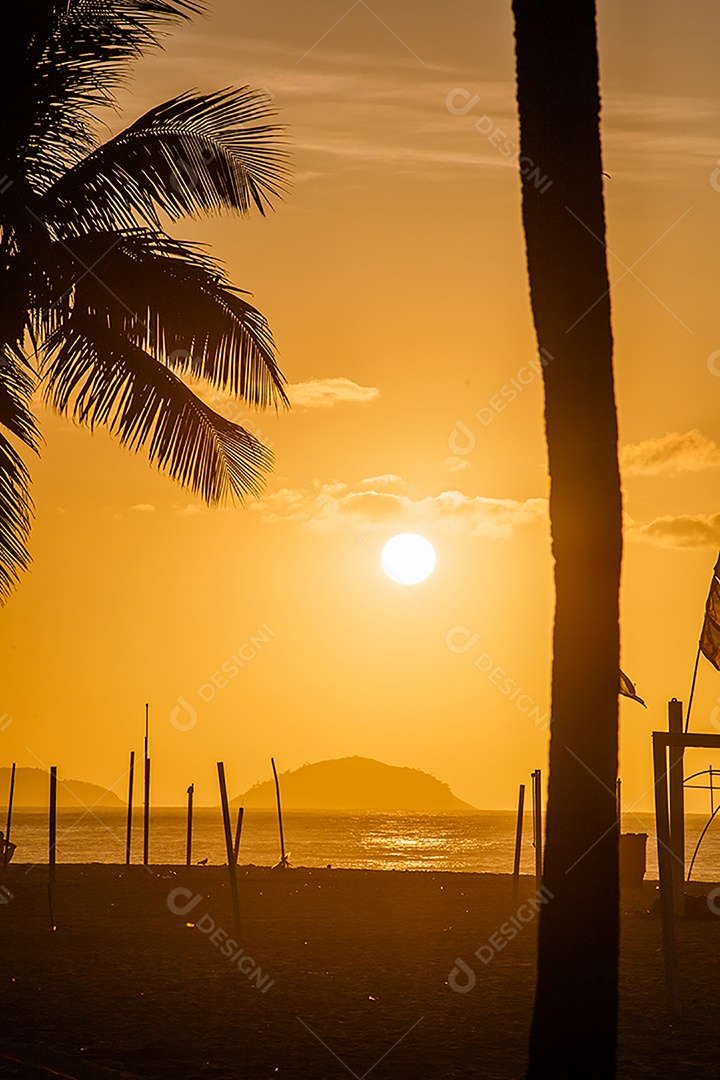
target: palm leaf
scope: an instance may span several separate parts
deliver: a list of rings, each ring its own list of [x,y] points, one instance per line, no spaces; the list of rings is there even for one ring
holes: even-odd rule
[[[284,390],[284,379],[277,364],[273,339],[264,316],[232,287],[219,266],[196,245],[183,244],[161,233],[138,230],[126,234],[100,233],[73,238],[69,245],[56,243],[48,253],[50,263],[57,268],[53,276],[59,295],[72,288],[74,310],[89,313],[105,312],[110,326],[181,373],[187,373],[240,396],[249,404],[259,407],[289,403]],[[38,330],[44,335],[55,329],[55,306],[45,304],[40,310]]]
[[[233,495],[260,494],[262,475],[271,467],[273,454],[244,429],[221,416],[200,400],[178,376],[148,353],[116,332],[103,317],[76,312],[49,339],[48,346],[58,351],[46,360],[45,399],[61,412],[72,414],[77,421],[92,428],[99,424],[107,425],[126,447],[136,451],[145,447],[150,461],[213,506]]]
[[[12,102],[12,108],[5,111],[0,139],[0,161],[13,182],[26,179],[31,190],[40,193],[97,143],[89,125],[97,109],[114,103],[113,89],[126,78],[130,62],[159,43],[159,34],[165,26],[206,10],[204,4],[191,0],[73,0],[6,0],[0,12],[0,92],[4,102]]]
[[[32,515],[29,472],[21,456],[4,432],[0,432],[0,600],[6,599],[17,583],[20,573],[31,563],[27,547]],[[29,406],[34,383],[30,376],[20,365],[14,351],[7,347],[0,353],[0,423],[27,447],[36,450],[38,443],[38,432]]]
[[[99,229],[133,229],[139,218],[156,228],[160,225],[158,209],[174,220],[183,215],[229,209],[247,214],[253,205],[262,213],[283,190],[287,180],[287,157],[278,140],[282,128],[265,122],[274,110],[263,92],[245,87],[208,94],[185,93],[147,112],[128,128],[108,141],[64,173],[45,194],[39,213],[64,236]]]

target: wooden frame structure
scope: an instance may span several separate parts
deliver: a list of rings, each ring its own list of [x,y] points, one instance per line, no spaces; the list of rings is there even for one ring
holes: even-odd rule
[[[674,1019],[681,1015],[681,1002],[679,986],[675,926],[675,918],[684,912],[684,823],[683,760],[684,750],[691,748],[720,749],[720,734],[700,733],[687,733],[682,731],[682,703],[673,699],[669,704],[669,732],[652,732],[656,821],[664,961],[669,1008]]]

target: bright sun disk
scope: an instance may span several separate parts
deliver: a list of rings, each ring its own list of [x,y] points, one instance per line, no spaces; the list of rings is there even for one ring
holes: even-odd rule
[[[387,542],[383,549],[381,559],[383,570],[392,580],[405,585],[412,585],[424,580],[431,574],[435,566],[436,558],[433,546],[425,537],[411,533],[404,533],[395,536]]]

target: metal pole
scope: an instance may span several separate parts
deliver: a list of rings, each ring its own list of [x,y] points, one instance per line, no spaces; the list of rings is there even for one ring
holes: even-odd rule
[[[693,701],[701,649],[701,646],[699,642],[696,655],[690,694],[689,697],[685,726],[685,732],[687,733],[689,726],[690,714]]]
[[[271,763],[275,782],[277,806],[278,814],[281,849],[281,860],[280,864],[282,868],[286,868],[288,864],[285,852],[284,837],[279,780],[274,760],[271,756]]]
[[[237,933],[239,939],[241,930],[239,899],[237,885],[236,867],[233,855],[233,842],[229,810],[229,805],[224,767],[224,762],[218,762],[217,765],[221,799],[222,812],[228,865],[230,880],[233,909]]]
[[[525,784],[519,784],[517,815],[515,845],[513,879],[513,883],[514,891],[517,891],[519,880],[523,826],[523,819],[525,788]]]
[[[150,799],[150,769],[149,746],[149,706],[146,702],[145,709],[145,730],[144,753],[144,814],[143,837],[143,865],[147,868],[149,860],[149,821]]]
[[[134,766],[135,754],[133,750],[130,753],[130,759],[128,785],[128,801],[127,816],[126,839],[126,865],[130,865],[131,857],[132,823],[133,809]]]
[[[622,805],[621,795],[622,785],[622,780],[618,777],[616,781],[616,811],[618,830],[618,834],[620,835],[622,831],[621,815]]]
[[[192,860],[192,839],[193,817],[193,806],[194,784],[191,784],[187,790],[188,801],[187,806],[187,829],[186,852],[186,865],[190,867]]]

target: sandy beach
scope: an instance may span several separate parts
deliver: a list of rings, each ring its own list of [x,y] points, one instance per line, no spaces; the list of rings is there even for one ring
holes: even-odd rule
[[[511,877],[497,875],[293,869],[283,872],[254,867],[239,868],[242,933],[235,931],[226,867],[58,866],[53,893],[54,931],[50,924],[47,867],[12,865],[6,873],[0,917],[2,960],[2,1076],[198,1078],[279,1077],[331,1080],[338,1077],[479,1077],[502,1080],[523,1076],[534,979],[535,880],[524,877],[514,898]],[[678,928],[685,1018],[673,1028],[666,1016],[659,921],[646,916],[656,892],[652,882],[624,896],[620,1077],[720,1078],[720,1052],[712,1035],[720,987],[720,920],[685,922]],[[475,973],[475,986],[463,994],[450,986],[467,986],[467,974],[450,975],[459,956]]]

